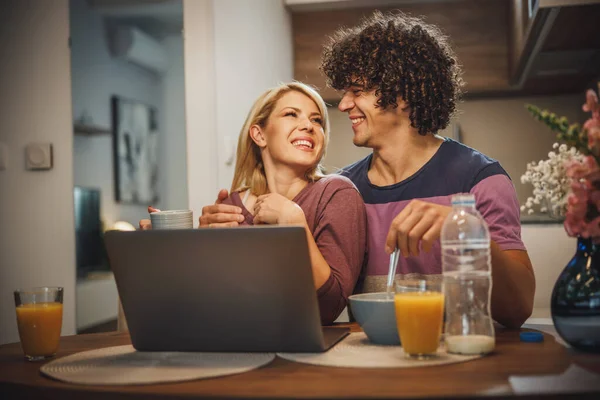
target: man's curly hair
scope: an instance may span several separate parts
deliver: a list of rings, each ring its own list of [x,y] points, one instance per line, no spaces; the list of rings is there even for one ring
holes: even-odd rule
[[[359,26],[349,29],[341,29],[334,34],[326,45],[322,55],[321,71],[325,74],[329,86],[337,90],[346,90],[352,86],[357,85],[368,91],[374,89],[377,97],[377,108],[398,107],[397,98],[401,97],[409,106],[411,125],[422,135],[436,132],[447,127],[458,103],[462,84],[460,67],[446,37],[437,27],[427,24],[421,19],[412,17],[400,12],[386,14],[376,11],[371,17],[364,20]]]

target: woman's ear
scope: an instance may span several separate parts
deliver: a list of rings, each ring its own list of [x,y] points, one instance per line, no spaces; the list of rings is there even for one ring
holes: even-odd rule
[[[266,139],[264,135],[263,130],[257,125],[251,125],[249,133],[250,137],[259,148],[263,148],[266,147]]]

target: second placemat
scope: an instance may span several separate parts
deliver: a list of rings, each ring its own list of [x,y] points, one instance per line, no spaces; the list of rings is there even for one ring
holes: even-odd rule
[[[277,353],[278,356],[289,361],[322,366],[360,368],[405,368],[442,365],[468,361],[483,357],[479,355],[470,356],[450,354],[442,347],[438,350],[438,354],[435,358],[424,360],[414,360],[406,358],[404,352],[400,346],[385,346],[372,344],[364,333],[352,333],[328,351],[323,353]]]

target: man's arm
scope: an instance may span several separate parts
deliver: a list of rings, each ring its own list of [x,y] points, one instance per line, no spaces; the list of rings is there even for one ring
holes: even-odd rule
[[[535,288],[535,279],[532,265],[527,252],[523,250],[501,250],[499,246],[492,241],[491,246],[492,270],[492,277],[493,281],[491,306],[492,316],[496,321],[509,328],[519,328],[532,313]]]
[[[532,313],[535,290],[535,279],[531,262],[520,235],[521,229],[519,204],[514,186],[509,177],[504,173],[499,164],[493,164],[481,171],[477,184],[470,190],[477,198],[477,208],[487,222],[492,240],[491,249],[493,285],[492,294],[492,315],[496,321],[510,328],[519,328]]]
[[[502,250],[492,239],[491,243],[492,275],[493,282],[491,303],[492,317],[499,323],[510,328],[519,328],[532,313],[535,288],[535,279],[531,263],[526,250]],[[391,224],[386,243],[386,252],[390,254],[397,246],[403,256],[418,256],[420,247],[426,251],[430,251],[433,242],[439,240],[442,226],[451,209],[450,207],[426,202],[419,200],[412,200],[395,218]]]

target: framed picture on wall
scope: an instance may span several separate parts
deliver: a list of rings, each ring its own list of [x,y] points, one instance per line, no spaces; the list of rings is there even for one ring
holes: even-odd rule
[[[114,96],[111,98],[112,107],[113,149],[115,190],[116,202],[135,204],[150,205],[158,203],[158,137],[157,114],[155,108],[137,101]]]

